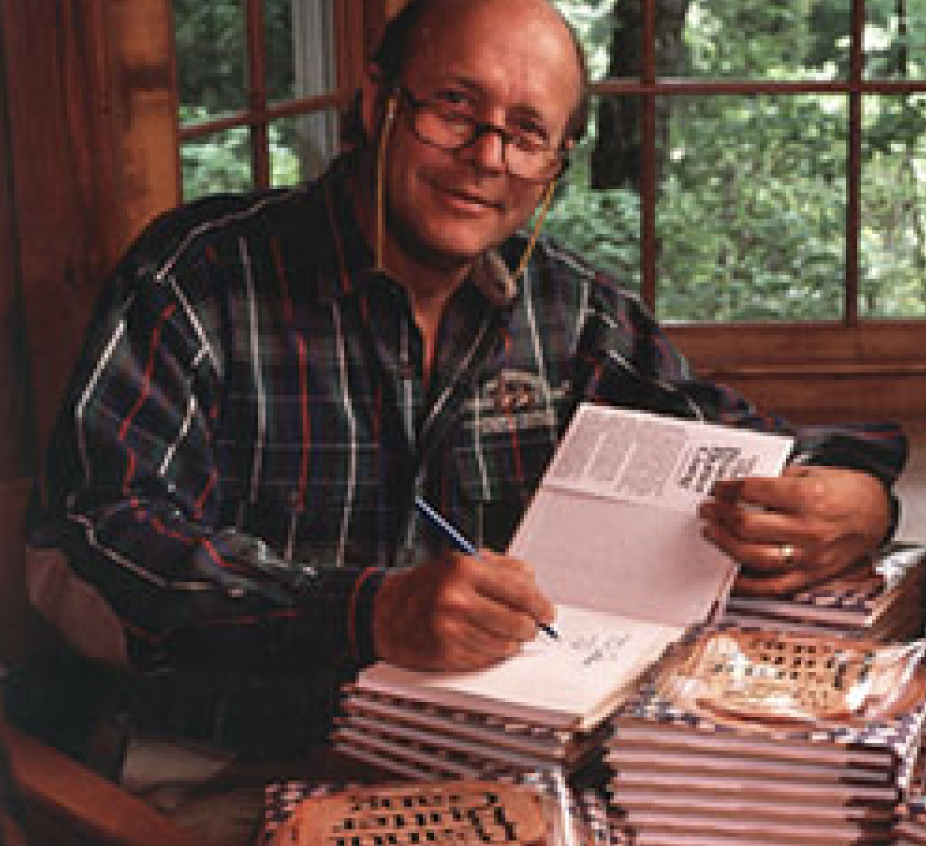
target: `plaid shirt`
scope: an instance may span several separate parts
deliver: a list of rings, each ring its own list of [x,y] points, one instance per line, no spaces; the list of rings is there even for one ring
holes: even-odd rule
[[[550,241],[541,239],[520,282],[510,276],[527,243],[519,234],[482,260],[448,303],[430,379],[423,381],[422,343],[404,287],[372,268],[372,256],[353,216],[345,185],[350,158],[339,160],[322,180],[301,189],[207,199],[163,216],[139,239],[117,270],[87,339],[49,454],[46,504],[33,526],[32,541],[64,549],[74,571],[103,594],[123,622],[136,658],[148,666],[181,666],[205,658],[232,659],[238,667],[304,667],[331,659],[368,660],[372,657],[371,610],[376,589],[387,568],[412,564],[442,541],[416,517],[413,498],[420,492],[478,544],[503,549],[574,410],[582,400],[769,430],[784,430],[782,422],[762,416],[731,391],[698,381],[636,297]],[[866,469],[890,486],[903,465],[906,444],[893,426],[854,431],[811,430],[799,433],[800,450],[818,462]]]

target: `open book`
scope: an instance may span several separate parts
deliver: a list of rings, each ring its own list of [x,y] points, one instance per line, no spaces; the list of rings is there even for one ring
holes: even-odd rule
[[[790,438],[585,404],[578,409],[509,547],[509,552],[534,566],[539,585],[556,605],[558,641],[541,634],[518,655],[486,670],[450,673],[415,672],[379,662],[359,674],[358,689],[573,731],[591,730],[628,696],[640,674],[689,628],[711,618],[723,603],[735,575],[735,564],[702,537],[696,509],[716,479],[779,474],[791,448]]]

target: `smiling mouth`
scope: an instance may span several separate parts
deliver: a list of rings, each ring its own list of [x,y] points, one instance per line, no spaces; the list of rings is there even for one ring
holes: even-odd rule
[[[456,204],[461,204],[471,208],[480,209],[487,209],[501,212],[504,207],[503,203],[495,201],[477,194],[470,193],[466,191],[439,186],[436,186],[438,190]]]

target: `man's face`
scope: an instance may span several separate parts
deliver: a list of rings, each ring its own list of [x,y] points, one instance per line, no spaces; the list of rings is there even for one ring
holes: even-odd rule
[[[436,97],[472,112],[478,119],[509,130],[541,132],[555,150],[561,144],[567,122],[578,100],[581,82],[574,49],[569,34],[550,9],[534,0],[466,0],[445,4],[427,20],[427,32],[419,38],[400,82],[420,101]],[[530,217],[546,186],[512,176],[506,169],[502,139],[497,133],[485,133],[466,148],[451,152],[425,143],[411,130],[412,104],[400,98],[386,160],[388,231],[390,239],[409,257],[436,266],[454,266],[469,260],[508,237]]]

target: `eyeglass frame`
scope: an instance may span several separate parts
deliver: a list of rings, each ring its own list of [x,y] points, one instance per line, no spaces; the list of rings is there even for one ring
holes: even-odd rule
[[[497,134],[502,142],[502,160],[508,175],[523,182],[542,184],[558,179],[569,166],[569,141],[564,141],[556,148],[550,147],[546,148],[553,156],[549,164],[555,166],[549,175],[533,177],[523,176],[512,171],[507,156],[508,145],[516,141],[517,136],[509,130],[492,122],[461,114],[457,121],[471,127],[470,136],[456,146],[446,146],[420,134],[417,124],[417,115],[425,108],[434,104],[434,99],[418,98],[405,84],[397,84],[393,90],[393,96],[398,93],[398,99],[406,101],[412,110],[408,118],[410,127],[415,137],[422,142],[446,152],[459,152],[474,144],[487,133]]]

